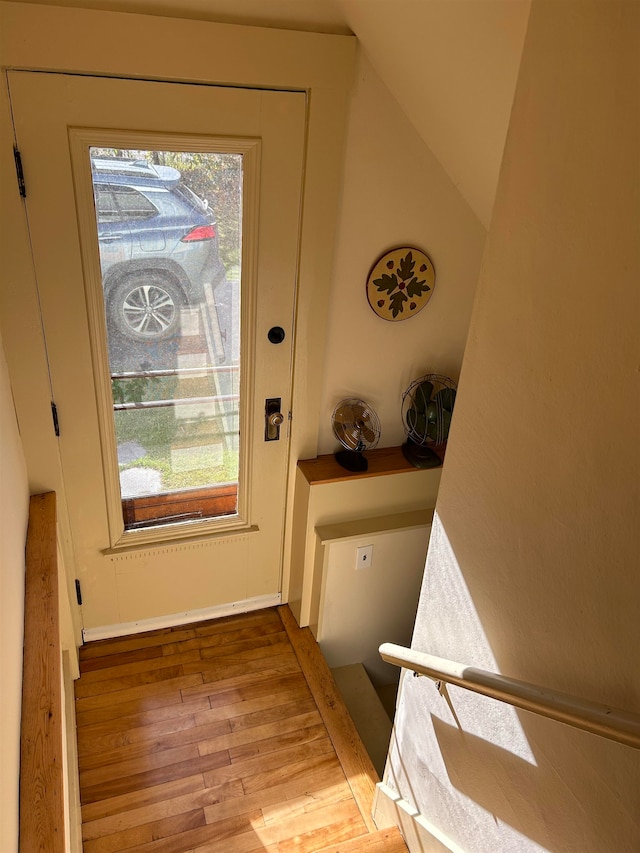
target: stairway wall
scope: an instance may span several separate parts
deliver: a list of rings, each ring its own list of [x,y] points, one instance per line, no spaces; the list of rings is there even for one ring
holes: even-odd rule
[[[534,0],[497,194],[437,505],[413,642],[414,648],[639,713],[640,707],[637,660],[640,638],[638,603],[640,408],[638,401],[640,252],[638,238],[640,215],[640,6],[623,2],[552,3]],[[640,763],[634,750],[451,687],[451,708],[427,679],[406,679],[402,693],[386,781],[453,843],[473,853],[541,850],[592,853],[640,850]]]

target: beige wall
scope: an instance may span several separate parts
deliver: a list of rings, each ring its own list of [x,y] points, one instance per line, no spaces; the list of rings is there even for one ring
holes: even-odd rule
[[[310,484],[298,467],[296,481],[292,551],[292,567],[289,600],[290,607],[301,626],[310,625],[315,634],[317,628],[322,582],[323,554],[318,534],[321,527],[368,519],[373,524],[388,516],[410,511],[434,509],[442,468],[411,471],[367,478],[355,477],[341,481]],[[377,529],[390,529],[382,526]]]
[[[27,525],[29,496],[25,463],[15,417],[12,395],[2,344],[0,339],[0,650],[0,850],[9,853],[18,849],[18,792],[20,737],[24,595],[24,549]]]
[[[396,446],[404,440],[400,411],[401,395],[411,380],[428,371],[459,375],[486,231],[363,54],[360,54],[350,105],[341,208],[338,224],[336,254],[329,313],[320,422],[319,453],[329,453],[338,445],[331,431],[330,417],[336,403],[346,396],[362,396],[375,408],[382,422],[381,446]],[[426,250],[436,267],[436,285],[432,298],[420,314],[403,322],[388,322],[375,315],[366,301],[365,284],[371,266],[383,252],[406,244]]]
[[[489,226],[531,0],[359,0],[333,0],[370,57],[374,66],[424,142],[437,159],[485,227]]]
[[[492,223],[468,343],[452,436],[438,501],[414,639],[415,648],[605,703],[640,713],[639,500],[640,409],[638,400],[640,243],[637,236],[640,217],[640,6],[634,3],[551,3],[534,0]],[[637,751],[451,688],[457,720],[429,681],[406,678],[389,781],[455,843],[475,853],[534,850],[632,853],[640,848],[640,762]]]
[[[432,512],[422,511],[387,517],[391,521],[397,519],[401,527],[359,532],[357,524],[342,524],[321,528],[323,544],[323,581],[316,638],[324,656],[331,669],[362,662],[370,679],[375,686],[397,684],[399,673],[397,667],[384,662],[379,655],[379,647],[384,641],[406,646],[410,643],[419,597],[431,525],[423,522],[432,517]],[[356,569],[357,548],[372,546],[371,558],[367,568]]]

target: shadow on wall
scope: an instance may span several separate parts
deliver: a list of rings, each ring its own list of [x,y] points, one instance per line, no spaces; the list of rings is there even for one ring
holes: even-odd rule
[[[404,674],[385,781],[460,848],[479,853],[550,850],[567,853],[618,853],[635,851],[640,834],[637,809],[638,791],[624,784],[625,772],[631,780],[638,763],[638,751],[454,686],[448,686],[449,704],[430,680]],[[413,644],[413,648],[497,672],[501,672],[441,521],[436,514]],[[432,549],[438,553],[437,565],[433,560]],[[506,672],[519,678],[523,673]]]

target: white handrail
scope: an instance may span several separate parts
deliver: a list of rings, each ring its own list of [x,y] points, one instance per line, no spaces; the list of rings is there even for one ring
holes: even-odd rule
[[[432,679],[461,687],[609,739],[640,750],[640,715],[582,699],[488,671],[476,668],[386,642],[379,649],[381,657],[389,663],[414,671],[414,675],[423,675]]]

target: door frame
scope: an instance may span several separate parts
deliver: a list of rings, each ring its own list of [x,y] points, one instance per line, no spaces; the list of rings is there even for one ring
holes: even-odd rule
[[[339,196],[347,108],[355,58],[356,40],[351,36],[316,34],[90,10],[0,3],[0,67],[13,69],[40,70],[174,82],[297,90],[308,92],[307,133],[297,311],[297,335],[294,343],[292,403],[293,418],[289,456],[287,513],[285,523],[283,597],[297,612],[303,580],[291,560],[293,529],[293,489],[297,459],[316,455],[327,309],[330,292],[334,233]],[[75,643],[80,643],[80,627],[74,587],[75,559],[65,508],[65,493],[56,439],[51,424],[50,405],[51,401],[45,346],[40,325],[37,294],[29,252],[28,230],[15,181],[10,114],[7,92],[4,85],[0,94],[1,141],[0,177],[9,191],[3,194],[0,225],[7,280],[0,293],[0,321],[32,491],[56,490],[60,501],[60,540],[69,598],[73,602]],[[111,49],[113,43],[121,44],[118,52]],[[128,38],[120,39],[124,28]]]

